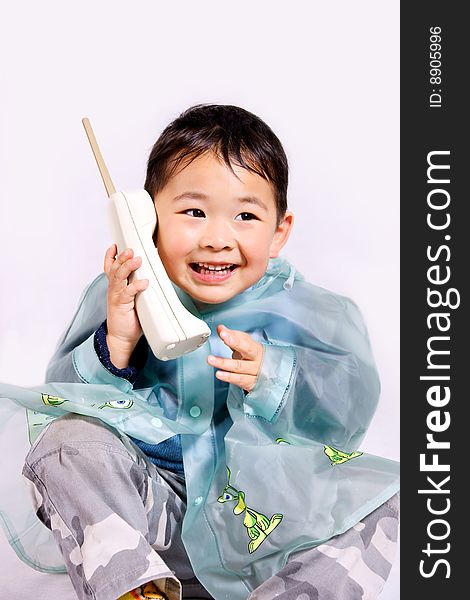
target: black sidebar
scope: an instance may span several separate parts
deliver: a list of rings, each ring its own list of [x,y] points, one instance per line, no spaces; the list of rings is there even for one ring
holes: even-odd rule
[[[470,25],[463,13],[464,3],[428,1],[424,2],[401,2],[401,370],[401,469],[402,473],[401,516],[401,598],[426,600],[467,597],[469,567],[465,568],[470,530],[470,506],[466,483],[470,478],[470,411],[470,383],[469,320],[470,201],[467,178],[470,174],[468,99]]]

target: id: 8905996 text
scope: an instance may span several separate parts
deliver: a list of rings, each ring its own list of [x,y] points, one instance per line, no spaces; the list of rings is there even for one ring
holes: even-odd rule
[[[442,47],[441,27],[436,26],[430,27],[429,46],[429,82],[431,86],[431,91],[429,97],[429,106],[432,108],[440,108],[442,104],[442,71],[441,67]]]

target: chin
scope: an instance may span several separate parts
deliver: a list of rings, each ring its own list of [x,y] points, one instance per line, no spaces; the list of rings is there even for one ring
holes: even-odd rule
[[[221,295],[215,298],[213,294],[210,297],[195,295],[190,294],[192,298],[200,302],[213,305],[220,304],[229,300],[235,296],[237,294],[227,295]]]

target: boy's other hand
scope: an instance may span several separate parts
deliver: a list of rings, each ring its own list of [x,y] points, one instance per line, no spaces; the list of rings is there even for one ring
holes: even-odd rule
[[[137,293],[146,289],[149,283],[147,279],[136,281],[129,283],[128,279],[133,272],[141,266],[142,261],[140,257],[134,257],[133,249],[127,249],[116,256],[118,247],[114,243],[106,252],[104,262],[104,271],[108,279],[107,304],[107,342],[110,353],[111,362],[118,368],[124,368],[128,366],[129,359],[142,334],[142,329],[135,310],[135,297]]]
[[[231,330],[221,324],[217,326],[217,331],[220,337],[228,347],[232,349],[232,359],[218,357],[211,355],[207,358],[207,363],[221,370],[216,371],[216,377],[222,380],[238,386],[248,392],[252,391],[256,384],[261,365],[264,350],[262,345],[252,339],[250,335],[244,332],[236,330]]]

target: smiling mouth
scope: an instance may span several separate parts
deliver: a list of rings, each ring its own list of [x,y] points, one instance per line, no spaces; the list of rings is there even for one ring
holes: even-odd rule
[[[239,265],[231,264],[228,263],[224,265],[210,265],[206,263],[189,263],[192,270],[202,275],[224,276],[235,270]]]

